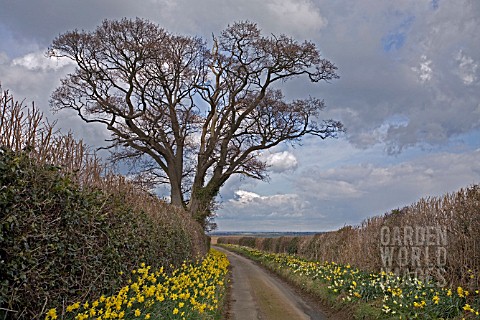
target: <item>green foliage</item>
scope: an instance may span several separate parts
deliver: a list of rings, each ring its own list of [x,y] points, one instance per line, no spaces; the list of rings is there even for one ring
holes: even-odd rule
[[[298,250],[299,237],[294,237],[288,240],[286,247],[286,252],[289,254],[293,255],[297,254]]]
[[[248,247],[255,248],[256,244],[256,240],[255,237],[241,237],[239,240],[239,245]]]
[[[261,249],[265,251],[272,251],[272,246],[273,238],[265,238],[262,244],[262,248]]]
[[[191,240],[186,230],[179,227],[182,223],[172,218],[168,222],[148,213],[133,209],[122,194],[108,194],[97,189],[80,188],[59,167],[39,164],[30,158],[27,152],[15,152],[0,148],[0,319],[35,319],[50,306],[66,305],[80,299],[93,299],[100,293],[112,292],[120,286],[125,279],[119,275],[133,269],[142,261],[153,267],[180,263],[191,255]]]

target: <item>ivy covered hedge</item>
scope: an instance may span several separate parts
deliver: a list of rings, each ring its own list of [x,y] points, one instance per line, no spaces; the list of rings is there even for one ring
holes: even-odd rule
[[[130,271],[143,262],[154,267],[180,263],[192,255],[192,234],[180,212],[146,212],[125,202],[128,197],[120,192],[109,193],[97,188],[80,187],[69,174],[62,171],[59,167],[39,163],[31,158],[27,151],[13,151],[3,148],[0,151],[0,319],[37,319],[48,307],[67,305],[75,301],[95,298],[101,293],[107,293],[119,287]]]

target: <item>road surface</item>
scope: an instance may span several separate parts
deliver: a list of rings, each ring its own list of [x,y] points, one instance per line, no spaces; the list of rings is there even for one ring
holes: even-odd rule
[[[296,293],[290,286],[256,264],[250,260],[235,253],[216,247],[219,250],[226,253],[232,267],[231,280],[231,299],[228,319],[237,320],[253,320],[257,319],[268,320],[305,320],[309,319],[316,320],[322,320],[327,319],[326,315],[316,306],[309,303]]]

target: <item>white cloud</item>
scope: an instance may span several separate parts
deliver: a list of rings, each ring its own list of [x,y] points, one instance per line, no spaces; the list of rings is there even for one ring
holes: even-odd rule
[[[48,101],[50,96],[53,91],[60,83],[60,79],[73,69],[73,65],[62,60],[58,61],[55,59],[50,60],[42,55],[46,50],[41,50],[27,54],[10,60],[6,54],[0,54],[0,82],[3,90],[9,90],[17,101],[24,101],[24,105],[29,106],[34,102],[36,106],[50,122],[57,120],[56,128],[65,133],[71,131],[75,134],[77,139],[82,139],[87,144],[93,147],[105,146],[105,140],[111,136],[102,125],[86,125],[74,112],[62,111],[57,114],[52,114]]]
[[[254,192],[239,190],[235,192],[235,199],[230,199],[218,215],[220,219],[227,219],[237,218],[246,221],[257,220],[258,226],[267,225],[275,221],[279,223],[283,223],[294,218],[300,218],[305,216],[305,212],[309,205],[309,202],[301,198],[296,194],[279,194],[262,196]]]
[[[433,73],[432,66],[432,60],[427,59],[426,55],[422,55],[421,58],[421,62],[420,62],[418,67],[412,67],[412,70],[417,73],[419,80],[417,80],[421,83],[429,82],[432,78],[432,71]]]
[[[311,31],[323,29],[327,24],[327,19],[321,15],[318,8],[311,1],[301,0],[270,0],[265,2],[267,9],[272,13],[274,18],[283,22],[283,27],[288,26],[292,29],[299,29],[299,27]]]
[[[469,56],[464,53],[463,50],[460,50],[455,58],[458,64],[458,68],[457,72],[460,78],[465,85],[470,85],[477,81],[478,77],[477,76],[478,72],[479,64],[476,62]]]
[[[294,194],[281,194],[266,196],[261,196],[256,193],[243,190],[239,190],[235,192],[236,198],[228,201],[235,206],[239,206],[240,207],[252,205],[255,206],[259,205],[264,206],[277,207],[294,202],[298,201],[298,195]]]
[[[69,65],[73,65],[73,62],[71,60],[64,58],[50,58],[46,56],[45,51],[38,52],[32,52],[20,57],[16,58],[12,60],[12,65],[15,66],[23,67],[30,70],[58,70],[64,67]]]
[[[231,202],[238,206],[247,205],[252,202],[255,200],[253,199],[261,198],[260,195],[259,195],[255,193],[242,190],[235,191],[236,199],[229,201]]]
[[[266,162],[269,167],[269,170],[275,172],[282,172],[295,169],[297,168],[298,164],[297,158],[293,154],[288,151],[282,151],[284,152],[279,152],[271,154],[264,156]]]

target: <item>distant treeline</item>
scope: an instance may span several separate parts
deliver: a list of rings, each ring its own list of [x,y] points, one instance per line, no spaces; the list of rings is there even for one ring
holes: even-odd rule
[[[286,236],[271,238],[246,236],[242,237],[220,237],[216,242],[226,244],[237,244],[272,252],[294,254],[317,261],[332,261],[343,264],[350,264],[363,270],[380,272],[381,270],[395,272],[401,276],[414,276],[426,280],[430,279],[441,285],[459,285],[472,289],[480,287],[480,186],[474,185],[440,197],[423,198],[416,203],[402,209],[396,209],[384,215],[367,219],[357,226],[347,226],[336,231],[310,236]]]
[[[286,236],[294,237],[297,236],[307,236],[319,234],[324,233],[324,232],[281,232],[263,232],[265,231],[257,232],[250,232],[234,231],[230,232],[226,231],[224,232],[212,232],[208,235],[219,237],[225,236],[232,237],[230,236],[243,237],[259,237],[272,238]]]

